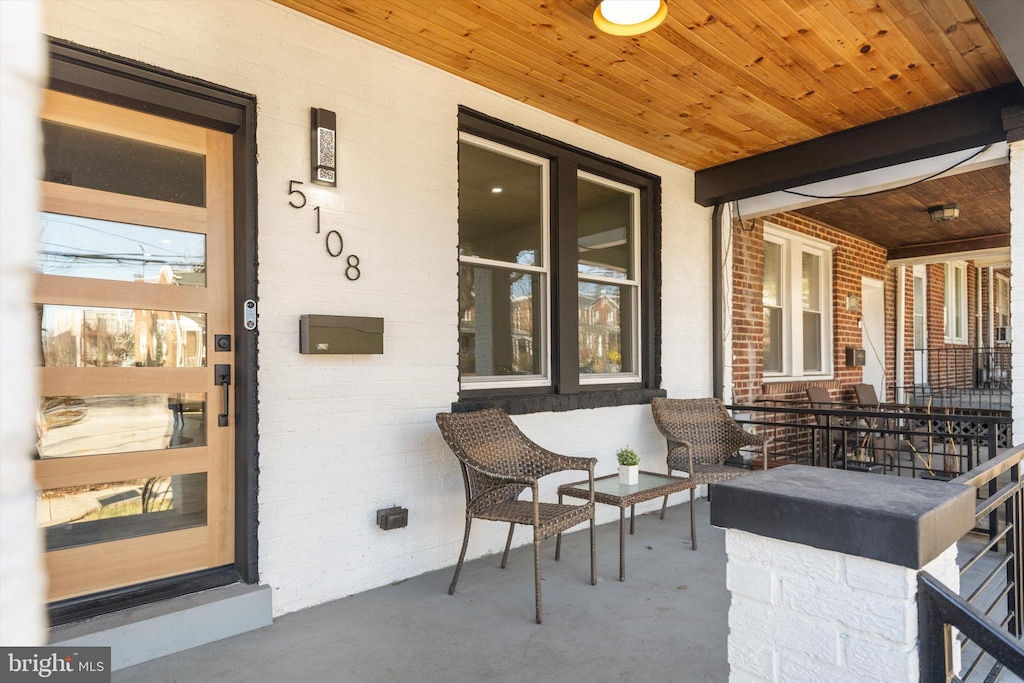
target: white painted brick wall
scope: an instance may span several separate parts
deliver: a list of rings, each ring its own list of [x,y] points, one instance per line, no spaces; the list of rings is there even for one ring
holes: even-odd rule
[[[1009,143],[1010,153],[1010,204],[1011,262],[1018,263],[1024,262],[1024,141]],[[1011,399],[1012,403],[1013,431],[1016,446],[1024,441],[1024,378],[1017,372],[1012,382]],[[1024,322],[1024,298],[1021,294],[1024,290],[1024,269],[1016,268],[1011,271],[1011,319]],[[1024,325],[1019,322],[1011,326],[1012,344],[1012,362],[1017,367],[1024,367],[1024,336]]]
[[[443,444],[432,417],[457,398],[457,108],[459,104],[662,176],[663,204],[663,385],[673,397],[710,395],[709,211],[693,203],[693,173],[288,10],[268,0],[152,0],[144,3],[115,0],[54,0],[44,3],[47,33],[256,95],[258,101],[260,450],[259,549],[261,580],[274,588],[277,615],[454,564],[462,538],[464,493],[456,461]],[[565,453],[600,457],[599,474],[615,471],[614,450],[627,443],[639,451],[644,468],[664,469],[664,445],[645,406],[523,416],[515,419],[537,442]],[[330,259],[313,230],[313,212],[287,206],[288,180],[308,180],[308,113],[312,105],[338,113],[338,189],[305,187],[311,206],[322,206],[322,228],[340,230],[347,252],[360,255],[362,278],[348,282],[340,259]],[[300,314],[376,315],[385,319],[385,355],[369,357],[301,356],[296,349]],[[475,526],[468,556],[499,551],[505,538],[501,524]],[[375,527],[375,509],[396,504],[410,508],[410,527],[385,533]],[[601,506],[600,521],[616,519],[616,509]],[[558,480],[552,480],[542,491],[552,501]]]
[[[918,681],[917,614],[917,572],[906,568],[730,529],[726,531],[727,587],[731,591],[729,651],[730,681],[795,683],[904,681],[911,683]],[[955,590],[960,586],[954,546],[923,568]]]
[[[37,400],[36,352],[33,341],[37,339],[35,307],[30,306],[34,260],[37,192],[41,161],[38,151],[41,133],[38,123],[39,88],[45,79],[45,52],[41,34],[42,10],[39,2],[23,0],[0,3],[0,150],[4,150],[0,170],[0,306],[0,442],[0,633],[0,643],[7,646],[45,645],[46,616],[42,607],[45,597],[45,575],[42,564],[42,538],[35,519],[36,493],[32,456],[36,441],[35,422]]]

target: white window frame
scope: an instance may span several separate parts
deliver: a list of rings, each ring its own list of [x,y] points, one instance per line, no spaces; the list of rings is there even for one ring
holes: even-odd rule
[[[966,261],[956,261],[944,263],[945,277],[943,310],[944,314],[944,341],[948,344],[968,344],[968,273]],[[956,286],[956,273],[961,273],[960,286]],[[957,311],[959,307],[961,314],[959,328],[957,324]]]
[[[631,308],[636,313],[630,326],[633,342],[633,373],[580,373],[580,385],[635,383],[642,381],[640,370],[642,361],[642,347],[640,335],[642,330],[641,311],[641,262],[639,229],[641,220],[640,203],[640,188],[618,182],[580,170],[577,177],[593,183],[605,186],[632,195],[631,214],[632,222],[630,240],[632,244],[631,260],[633,277],[627,279],[577,274],[577,281],[614,285],[630,290],[632,299]]]
[[[993,284],[994,284],[993,297],[993,322],[996,327],[1005,327],[1009,329],[1011,325],[1011,312],[1010,303],[1011,299],[1010,278],[1000,273],[994,273]],[[1001,301],[1004,297],[1001,295],[1005,291],[1005,300]],[[1006,341],[1009,342],[1009,335]],[[1005,316],[1005,320],[1000,319]]]
[[[762,371],[764,382],[780,382],[811,378],[816,379],[830,379],[834,376],[833,331],[832,327],[833,289],[832,277],[834,244],[772,224],[764,223],[764,240],[781,246],[783,333],[783,370],[779,372]],[[820,329],[822,369],[816,371],[804,371],[803,366],[803,318],[801,277],[802,273],[802,256],[805,253],[819,257],[819,290],[822,294]]]
[[[541,198],[542,202],[542,246],[541,263],[532,265],[519,264],[459,254],[459,264],[480,265],[508,271],[541,273],[541,291],[534,294],[540,297],[540,316],[534,316],[533,324],[538,330],[541,349],[541,374],[505,377],[487,376],[480,377],[474,376],[460,378],[462,389],[481,389],[550,386],[551,350],[549,327],[551,286],[550,271],[551,258],[550,245],[550,163],[548,159],[527,153],[520,150],[460,131],[459,141],[540,166],[542,170]]]

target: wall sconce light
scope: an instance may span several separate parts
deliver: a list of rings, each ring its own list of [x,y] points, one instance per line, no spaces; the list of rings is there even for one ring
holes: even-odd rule
[[[956,219],[960,213],[960,208],[957,204],[953,203],[930,207],[928,211],[932,221],[948,221]]]
[[[859,296],[855,294],[849,294],[846,298],[846,307],[848,311],[857,312],[861,311],[861,301]]]
[[[627,36],[638,35],[654,29],[664,21],[668,13],[667,0],[598,0],[593,15],[593,20],[597,28],[606,33],[619,36]]]
[[[312,182],[324,185],[337,186],[336,177],[336,113],[327,109],[311,108],[311,176]]]

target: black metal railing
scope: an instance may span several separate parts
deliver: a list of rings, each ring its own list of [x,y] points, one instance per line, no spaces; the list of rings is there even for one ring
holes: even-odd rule
[[[953,406],[964,408],[1008,409],[1010,405],[1010,392],[1012,380],[1011,346],[982,347],[950,346],[910,350],[908,362],[905,366],[909,379],[901,386],[895,386],[893,396],[904,402],[941,408]]]
[[[1024,544],[1024,485],[1021,480],[1021,462],[1024,457],[1024,446],[1005,451],[997,457],[954,479],[952,483],[971,486],[978,491],[974,530],[959,542],[960,588],[959,595],[926,572],[919,575],[919,627],[922,681],[969,681],[977,675],[979,680],[994,681],[1004,667],[1024,678],[1024,649],[1020,640],[1024,632],[1024,568],[1021,561]],[[960,653],[959,663],[955,655],[957,646]],[[959,632],[954,640],[952,628]]]
[[[939,411],[922,407],[886,404],[868,408],[836,403],[834,409],[813,408],[795,401],[765,401],[752,405],[729,406],[737,420],[749,428],[770,437],[769,458],[777,464],[789,462],[919,477],[949,480],[995,458],[999,451],[1012,443],[1010,414],[1004,411],[964,410],[949,408]]]

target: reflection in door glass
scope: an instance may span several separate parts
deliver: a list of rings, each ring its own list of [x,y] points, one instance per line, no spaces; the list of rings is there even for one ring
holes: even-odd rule
[[[64,457],[200,446],[206,446],[206,395],[202,393],[87,396],[53,396],[41,398],[38,419],[38,453],[41,458]]]
[[[55,305],[41,305],[40,311],[43,366],[51,367],[204,367],[206,362],[206,315],[201,313],[109,308],[97,308]]]
[[[205,206],[205,159],[203,155],[129,138],[50,121],[43,121],[45,180],[50,182],[194,206]]]
[[[39,492],[37,503],[37,522],[45,530],[47,551],[118,540],[205,525],[207,516],[207,473],[191,473],[186,474],[50,489]]]
[[[40,250],[36,270],[42,274],[107,280],[204,287],[206,283],[206,252],[205,235],[173,230],[43,212],[40,216]]]

